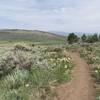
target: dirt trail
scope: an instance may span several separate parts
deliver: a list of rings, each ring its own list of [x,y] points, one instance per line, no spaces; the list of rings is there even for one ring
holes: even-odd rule
[[[70,55],[73,59],[74,63],[75,61],[75,66],[72,72],[72,79],[69,83],[62,85],[61,86],[57,88],[57,96],[58,94],[57,100],[95,100],[94,92],[93,83],[90,73],[89,65],[82,59],[81,59],[79,54],[77,53],[70,53]]]

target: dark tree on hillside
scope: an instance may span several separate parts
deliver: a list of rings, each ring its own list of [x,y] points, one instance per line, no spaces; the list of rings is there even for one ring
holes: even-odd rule
[[[100,40],[99,39],[99,38],[97,34],[93,34],[95,35],[91,35],[87,37],[87,42],[90,43],[94,43]]]
[[[84,33],[81,38],[83,42],[86,42],[87,38],[87,37]]]
[[[96,42],[99,40],[98,37],[97,33],[96,35],[95,33],[92,37],[93,41]]]
[[[67,40],[69,44],[75,43],[78,42],[78,38],[79,40],[78,36],[73,33],[70,33],[68,36]]]
[[[90,35],[87,37],[87,41],[85,42],[89,43],[93,43],[94,41],[93,42],[93,37],[94,36]]]

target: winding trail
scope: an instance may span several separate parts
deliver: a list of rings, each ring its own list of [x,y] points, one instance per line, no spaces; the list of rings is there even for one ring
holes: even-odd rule
[[[82,58],[81,60],[79,53],[69,53],[73,60],[75,64],[75,66],[72,72],[72,79],[69,83],[62,85],[59,87],[57,87],[57,100],[95,100],[94,90],[93,85],[93,81],[91,77],[89,66]]]

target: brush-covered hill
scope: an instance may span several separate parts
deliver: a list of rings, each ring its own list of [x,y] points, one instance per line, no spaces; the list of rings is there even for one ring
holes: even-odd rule
[[[38,42],[53,41],[64,41],[65,39],[65,37],[58,35],[57,35],[53,33],[41,31],[35,30],[28,30],[14,29],[2,29],[4,30],[0,30],[0,40],[4,40],[15,41],[29,41]]]

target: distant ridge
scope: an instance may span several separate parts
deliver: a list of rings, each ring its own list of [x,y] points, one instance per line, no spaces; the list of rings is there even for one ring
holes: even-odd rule
[[[64,36],[68,36],[69,34],[70,33],[74,33],[80,37],[81,36],[84,34],[89,35],[96,33],[95,31],[94,33],[92,32],[88,33],[90,32],[68,32],[58,31],[50,31],[52,32],[59,35]],[[98,32],[98,34],[99,34],[99,33]]]

